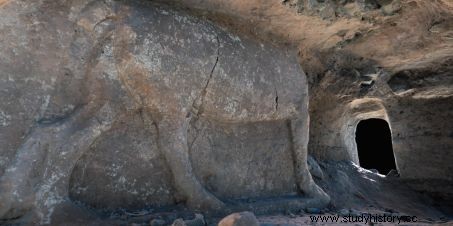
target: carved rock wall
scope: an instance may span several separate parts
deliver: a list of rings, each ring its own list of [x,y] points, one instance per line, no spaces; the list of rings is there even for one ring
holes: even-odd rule
[[[206,190],[223,200],[274,197],[297,194],[295,162],[298,157],[306,163],[306,157],[293,155],[293,137],[297,135],[297,148],[306,152],[308,121],[308,87],[304,73],[291,51],[245,37],[240,37],[201,19],[162,5],[140,1],[123,2],[105,1],[56,2],[52,1],[38,1],[31,3],[20,1],[8,1],[0,9],[3,16],[0,20],[1,78],[1,123],[0,214],[10,218],[18,217],[33,210],[42,223],[49,223],[57,206],[70,198],[96,208],[116,209],[121,208],[134,209],[169,206],[186,201],[175,187],[174,170],[188,165],[177,165],[166,158],[181,159],[179,145],[174,155],[162,154],[175,143],[188,146],[190,164],[197,179]],[[173,137],[164,137],[163,130],[179,124],[181,116],[187,121],[188,137],[175,132]],[[292,134],[289,120],[303,119],[297,134]],[[309,188],[313,182],[310,177],[303,179]]]

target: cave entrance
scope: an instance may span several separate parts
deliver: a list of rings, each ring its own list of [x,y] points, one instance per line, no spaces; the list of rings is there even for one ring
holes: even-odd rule
[[[356,131],[356,138],[357,148],[360,166],[367,169],[376,169],[381,174],[385,175],[392,169],[396,170],[396,167],[392,144],[391,132],[388,124],[385,120],[372,118],[360,121],[357,126]]]

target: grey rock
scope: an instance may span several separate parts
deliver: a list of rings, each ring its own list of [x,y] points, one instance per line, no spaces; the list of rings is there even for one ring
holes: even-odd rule
[[[187,225],[183,219],[179,218],[180,219],[177,219],[173,222],[171,226],[187,226]]]
[[[191,210],[219,210],[224,208],[223,199],[293,193],[301,189],[314,206],[326,206],[331,199],[311,178],[306,161],[308,137],[308,85],[306,77],[295,56],[270,44],[233,34],[210,23],[169,7],[145,1],[94,1],[58,2],[41,0],[28,3],[13,0],[8,2],[8,10],[0,6],[0,11],[5,17],[0,18],[1,38],[0,85],[7,94],[0,96],[1,147],[11,147],[7,153],[0,154],[9,161],[1,166],[0,191],[0,219],[19,217],[30,212],[37,212],[35,221],[51,223],[53,210],[69,198],[97,208],[114,209],[122,208],[141,209],[148,205],[170,206],[181,200]]]
[[[333,3],[328,3],[321,9],[319,15],[320,13],[321,18],[326,19],[331,18],[335,18],[335,5],[334,7]]]
[[[356,2],[360,7],[361,8],[366,11],[369,10],[373,10],[378,8],[379,6],[379,4],[375,1],[377,0],[356,0]]]
[[[320,179],[323,179],[324,177],[324,176],[323,172],[321,168],[315,159],[310,154],[307,159],[307,161],[309,168],[310,173],[314,176]]]
[[[381,9],[382,13],[387,16],[391,16],[400,11],[402,7],[400,0],[396,0],[391,3],[383,6]]]
[[[341,216],[345,216],[349,215],[350,211],[347,209],[342,209],[337,213]]]
[[[195,218],[191,220],[186,220],[185,222],[187,226],[202,226],[206,225],[206,223],[203,215],[201,214],[195,214]]]
[[[181,202],[191,209],[211,210],[224,208],[222,200],[301,193],[314,200],[307,202],[316,207],[328,204],[329,198],[312,180],[305,164],[309,129],[310,135],[309,149],[318,159],[359,163],[354,138],[354,131],[358,122],[366,118],[375,117],[387,120],[391,126],[395,157],[403,179],[410,179],[414,189],[439,195],[443,198],[453,197],[451,188],[452,136],[452,67],[450,45],[451,37],[451,3],[447,1],[404,1],[404,14],[398,14],[399,7],[386,0],[360,1],[365,5],[360,9],[352,1],[295,1],[309,16],[285,12],[286,8],[279,4],[218,4],[223,1],[177,1],[181,4],[193,4],[197,10],[187,10],[196,15],[208,15],[214,21],[223,19],[228,28],[220,28],[205,20],[184,13],[185,8],[172,9],[173,5],[163,6],[152,3],[158,1],[48,1],[2,0],[0,4],[0,164],[0,218],[16,218],[29,213],[36,215],[32,222],[49,224],[63,202],[78,201],[95,208],[142,208],[146,206],[171,206]],[[338,182],[332,186],[322,181],[335,196],[349,191],[364,201],[370,192],[361,187],[357,189],[355,176],[349,172],[349,179],[340,173],[329,173],[327,178]],[[344,2],[344,18],[323,22],[317,17],[328,2]],[[361,92],[357,75],[375,74],[377,67],[387,71],[386,75],[376,79],[371,89]],[[300,59],[285,50],[279,43],[297,47]],[[306,79],[298,62],[309,72],[310,96]],[[197,9],[213,2],[221,12],[211,8]],[[336,196],[335,203],[348,202],[347,198]],[[255,40],[255,34],[264,40],[273,40],[276,44]],[[385,18],[377,9],[381,5],[381,11],[393,18]],[[308,124],[308,105],[310,101],[311,120]],[[348,31],[337,38],[336,33],[343,29]],[[366,21],[348,16],[357,14]],[[248,36],[239,33],[249,31],[254,34]]]

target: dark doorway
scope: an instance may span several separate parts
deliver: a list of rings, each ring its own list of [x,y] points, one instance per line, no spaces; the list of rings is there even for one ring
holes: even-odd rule
[[[385,120],[379,119],[367,119],[359,122],[356,129],[356,140],[360,166],[367,169],[376,169],[381,174],[387,174],[390,170],[395,169],[396,171],[396,167],[392,145],[391,132],[388,124]]]

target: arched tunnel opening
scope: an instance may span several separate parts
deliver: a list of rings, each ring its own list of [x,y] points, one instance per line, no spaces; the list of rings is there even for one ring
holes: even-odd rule
[[[366,169],[376,169],[381,174],[386,174],[393,169],[396,170],[396,165],[392,145],[391,131],[390,130],[389,125],[385,120],[372,118],[360,121],[357,126],[356,131],[356,138],[357,148],[360,166]]]

